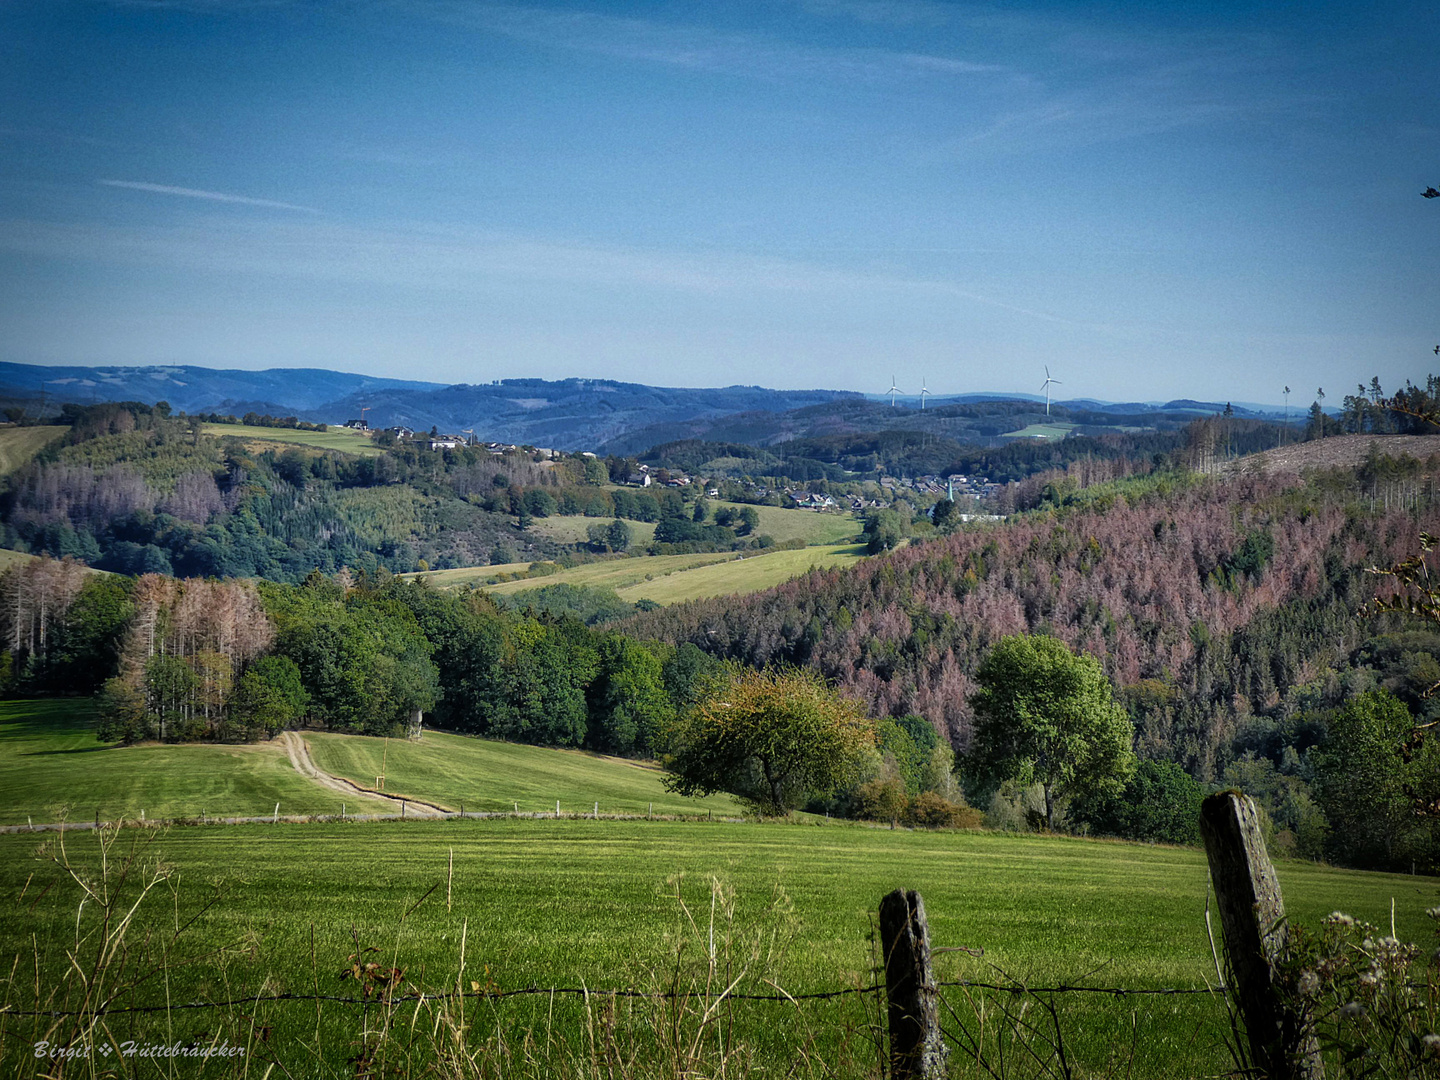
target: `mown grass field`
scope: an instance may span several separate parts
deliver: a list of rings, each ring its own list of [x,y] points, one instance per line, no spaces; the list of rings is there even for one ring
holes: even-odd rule
[[[497,572],[529,568],[530,563],[507,566],[486,566],[426,572],[416,576],[425,578],[436,586],[449,587],[472,584],[499,594],[507,594],[561,582],[577,585],[619,589],[653,578],[711,564],[733,560],[735,555],[729,552],[666,556],[643,556],[608,560],[588,564],[541,577],[535,577],[486,586],[485,582]]]
[[[747,555],[740,559],[698,567],[616,589],[622,599],[632,602],[648,598],[662,605],[716,596],[743,594],[770,588],[812,569],[851,565],[865,557],[864,545],[838,544]]]
[[[26,427],[7,426],[0,428],[0,476],[7,475],[24,465],[48,444],[57,440],[70,429],[65,425],[38,425]]]
[[[208,744],[111,746],[96,741],[94,707],[85,698],[0,702],[0,825],[58,821],[67,811],[69,820],[137,818],[143,810],[149,819],[208,816],[252,816],[272,813],[277,801],[282,814],[339,814],[343,797],[297,775],[279,743],[226,746]],[[353,813],[391,812],[388,804],[348,798],[346,809]]]
[[[347,428],[331,428],[325,432],[317,432],[255,426],[205,423],[201,425],[202,434],[219,438],[232,437],[244,439],[247,443],[291,445],[338,451],[360,455],[379,455],[385,451],[375,444],[367,433]]]
[[[78,936],[90,965],[110,894],[118,912],[136,902],[144,866],[164,864],[172,875],[145,898],[105,984],[126,1005],[245,999],[223,1010],[127,1013],[108,1020],[113,1038],[162,1041],[220,1038],[249,1049],[254,1075],[351,1076],[367,1039],[388,1076],[435,1075],[452,1009],[436,1002],[407,1004],[383,1046],[375,1038],[383,1007],[262,1000],[284,992],[360,998],[362,987],[339,976],[354,960],[397,969],[402,992],[563,987],[588,989],[592,997],[538,995],[470,1002],[464,1045],[490,1064],[463,1075],[592,1075],[609,1060],[618,1078],[647,1074],[637,1063],[661,1060],[669,1038],[691,1040],[713,998],[691,997],[689,1003],[596,997],[604,989],[703,991],[713,944],[719,982],[745,994],[812,993],[872,984],[872,917],[882,895],[900,886],[923,893],[935,946],[985,950],[937,954],[939,979],[1153,988],[1206,986],[1215,976],[1204,920],[1207,872],[1200,850],[1016,834],[909,832],[810,818],[784,822],[511,819],[124,829],[106,855],[110,883],[82,906],[80,887],[55,861],[67,859],[93,884],[104,876],[96,834],[0,836],[0,1008],[0,1075],[40,1076],[34,1040],[65,1034],[66,1017],[18,1017],[39,999],[47,1010],[78,1003],[63,975]],[[185,816],[229,798],[264,813],[277,798],[332,811],[337,797],[296,776],[278,748],[190,746],[107,749],[95,744],[86,705],[55,701],[0,704],[0,790],[4,821],[23,820],[26,804],[120,813]],[[673,812],[652,770],[612,759],[428,733],[419,743],[307,734],[316,765],[363,782],[374,779],[383,752],[389,789],[472,809],[521,800],[521,810],[613,808]],[[1227,1069],[1224,1011],[1212,996],[1113,998],[1066,994],[1056,1001],[1075,1075],[1216,1076]],[[874,996],[856,995],[821,1002],[737,1001],[718,1010],[692,1074],[716,1075],[722,1044],[728,1068],[758,1075],[875,1076]],[[1392,901],[1399,936],[1434,946],[1424,909],[1440,904],[1440,881],[1283,862],[1277,867],[1292,920],[1311,924],[1337,908],[1388,928]],[[973,1022],[963,991],[952,990],[945,1023]],[[1003,994],[987,1002],[992,1030],[1000,1003],[1018,1000]],[[126,851],[140,856],[122,885]]]
[[[1072,431],[1077,425],[1070,423],[1056,422],[1054,423],[1035,423],[1018,430],[1004,433],[1003,438],[1031,438],[1062,439]]]
[[[439,732],[425,732],[421,741],[389,740],[322,733],[305,733],[313,762],[321,769],[369,788],[384,768],[387,792],[402,793],[455,810],[478,811],[512,811],[553,813],[557,798],[565,814],[592,813],[597,802],[601,813],[647,814],[652,806],[657,815],[737,814],[740,808],[727,795],[698,800],[683,798],[664,790],[658,766],[578,751],[544,748],[479,739]]]
[[[1207,874],[1199,850],[989,833],[922,833],[827,824],[746,824],[495,819],[478,821],[216,827],[145,836],[145,855],[163,860],[180,876],[175,892],[164,886],[143,907],[133,934],[163,930],[170,959],[205,955],[124,997],[134,1004],[311,992],[357,997],[359,986],[338,976],[355,957],[402,970],[406,989],[588,987],[590,1027],[584,998],[543,995],[470,1003],[468,1045],[517,1053],[492,1075],[551,1075],[578,1059],[570,1075],[589,1075],[609,1057],[590,1038],[618,1045],[615,1076],[630,1076],[623,1048],[657,1057],[672,1024],[689,1036],[698,1016],[641,1000],[612,1003],[596,992],[609,988],[665,989],[705,973],[713,919],[720,983],[744,993],[815,993],[873,981],[872,917],[882,895],[902,885],[923,893],[935,945],[984,948],[984,958],[948,951],[937,956],[938,978],[1155,988],[1204,986],[1215,978],[1204,920]],[[1212,996],[1109,999],[1067,994],[1057,1000],[1075,1075],[1200,1076],[1225,1072],[1224,1013]],[[353,1076],[361,1029],[379,1026],[384,1009],[253,1001],[230,1016],[207,1012],[127,1015],[110,1021],[117,1037],[248,1039],[255,1060],[280,1075]],[[867,1028],[877,1015],[873,996],[825,1002],[734,1002],[714,1037],[770,1075],[785,1075],[808,1052],[816,1058],[797,1075],[876,1075]],[[7,1002],[28,1002],[33,982],[56,987],[77,928],[78,889],[50,862],[34,858],[34,837],[0,835],[0,889],[10,906],[0,925],[0,979]],[[1313,923],[1336,908],[1387,926],[1392,897],[1400,936],[1423,941],[1430,931],[1421,911],[1440,900],[1440,883],[1430,879],[1347,872],[1282,862],[1279,873],[1292,920]],[[396,1075],[422,1075],[427,1033],[444,1027],[441,1008],[407,1004],[399,1014]],[[15,1018],[6,1023],[0,1063],[31,1076],[28,1050],[44,1021]],[[70,855],[88,869],[98,863],[95,837],[69,836]],[[1135,1061],[1109,1074],[1108,1065],[1134,1047]],[[963,1017],[964,996],[947,997]]]
[[[340,813],[342,800],[348,813],[392,813],[392,804],[337,794],[296,773],[279,742],[226,746],[208,744],[109,746],[96,741],[94,708],[85,700],[0,701],[0,825],[55,822],[68,812],[69,820],[137,818],[144,809],[147,819],[269,815],[278,801],[282,815]],[[304,734],[317,767],[371,788],[384,767],[387,792],[433,802],[452,809],[499,811],[553,812],[557,798],[566,814],[591,813],[597,801],[603,813],[671,815],[737,814],[740,808],[727,796],[690,800],[667,792],[654,765],[581,752],[498,742],[428,731],[420,742],[312,732]]]
[[[487,585],[487,580],[500,572],[528,569],[529,563],[509,566],[461,568],[416,574],[439,587],[455,587],[471,584],[497,594],[512,595],[558,583],[610,589],[631,603],[646,598],[662,605],[716,596],[748,593],[772,587],[815,568],[851,565],[866,556],[863,546],[854,544],[831,545],[753,553],[722,553],[624,558],[593,563],[552,574]]]

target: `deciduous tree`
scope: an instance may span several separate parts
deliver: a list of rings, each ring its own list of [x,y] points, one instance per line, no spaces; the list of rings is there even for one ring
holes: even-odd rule
[[[1045,635],[1016,635],[1003,638],[982,662],[975,677],[980,689],[971,699],[976,715],[975,737],[967,762],[968,772],[983,786],[994,786],[1006,780],[1039,784],[1043,789],[1047,828],[1053,824],[1056,798],[1119,791],[1135,768],[1131,744],[1134,726],[1113,698],[1109,681],[1099,663],[1090,656],[1073,654],[1062,641]]]
[[[808,796],[823,796],[853,782],[875,739],[875,726],[857,703],[842,697],[811,671],[741,672],[717,683],[697,707],[676,724],[666,762],[668,788],[686,796],[728,791],[765,813],[782,815],[803,804]]]

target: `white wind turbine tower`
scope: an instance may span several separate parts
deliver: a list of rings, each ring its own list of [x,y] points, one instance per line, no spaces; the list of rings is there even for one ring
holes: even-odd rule
[[[1042,388],[1046,396],[1046,411],[1047,419],[1050,414],[1050,386],[1053,384],[1058,385],[1062,384],[1060,380],[1056,380],[1051,377],[1047,366],[1045,366],[1046,378]]]
[[[925,381],[922,375],[922,390],[920,391],[921,405],[921,411],[924,411],[925,407],[925,398],[931,394],[926,387]]]
[[[892,398],[892,408],[895,407],[896,401],[896,395],[902,393],[896,384],[892,374],[892,386],[887,392]]]

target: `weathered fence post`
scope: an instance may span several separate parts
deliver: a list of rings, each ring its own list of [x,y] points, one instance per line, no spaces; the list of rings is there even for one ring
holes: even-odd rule
[[[1277,966],[1283,956],[1288,936],[1282,895],[1265,847],[1255,805],[1250,798],[1236,792],[1220,792],[1206,798],[1201,807],[1200,823],[1235,993],[1245,1025],[1253,1065],[1262,1075],[1273,1080],[1323,1080],[1324,1072],[1318,1044],[1301,1002],[1283,1002],[1278,995]]]
[[[931,966],[928,926],[921,896],[917,892],[898,889],[883,898],[879,911],[888,1007],[891,1080],[939,1080],[944,1076],[947,1053],[940,1030],[937,990]]]

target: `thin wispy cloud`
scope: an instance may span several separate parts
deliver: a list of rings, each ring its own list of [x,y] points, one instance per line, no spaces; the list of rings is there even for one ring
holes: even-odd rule
[[[155,227],[72,225],[13,220],[0,222],[0,251],[35,257],[170,268],[185,267],[201,272],[375,283],[451,293],[483,290],[487,283],[539,282],[606,289],[636,289],[740,301],[784,293],[828,303],[836,298],[878,295],[965,301],[1043,323],[1099,327],[970,288],[963,282],[882,269],[840,268],[822,263],[729,251],[701,252],[570,242],[500,234],[466,233],[445,226],[407,225],[366,229],[316,223],[296,226],[215,222],[204,225]]]
[[[243,205],[313,214],[321,213],[317,209],[288,203],[233,194],[145,182],[108,179],[97,180],[98,185],[223,203]]]
[[[1005,66],[962,58],[852,47],[820,48],[758,35],[740,34],[697,25],[680,25],[589,11],[562,11],[516,5],[424,2],[415,9],[443,20],[543,46],[707,72],[773,80],[786,80],[821,76],[889,80],[906,75],[990,76],[1011,74]]]

